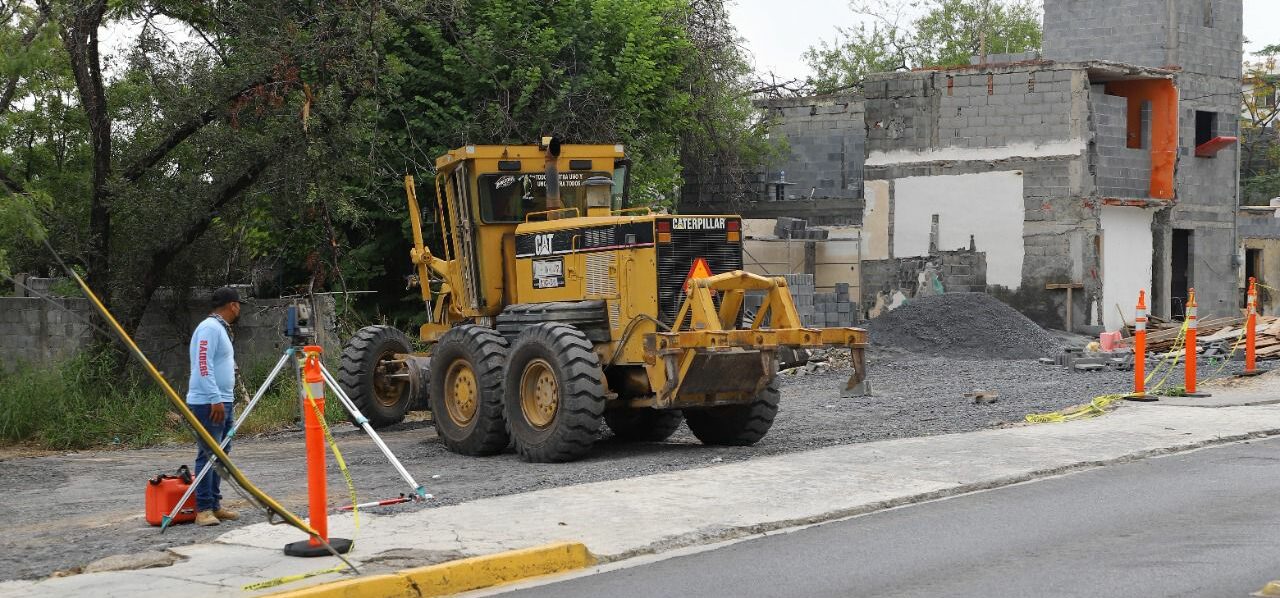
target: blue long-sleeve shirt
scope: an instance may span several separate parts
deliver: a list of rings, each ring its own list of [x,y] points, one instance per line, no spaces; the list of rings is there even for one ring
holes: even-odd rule
[[[191,370],[186,403],[193,405],[202,405],[234,401],[234,383],[235,375],[234,352],[232,342],[223,324],[215,318],[209,317],[202,321],[196,328],[192,336],[189,349],[189,359]]]

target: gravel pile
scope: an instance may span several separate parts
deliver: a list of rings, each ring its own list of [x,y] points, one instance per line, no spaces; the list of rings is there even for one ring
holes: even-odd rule
[[[896,347],[920,354],[962,359],[1032,359],[1053,355],[1061,349],[1053,336],[1028,318],[997,299],[985,293],[952,293],[911,300],[898,308],[870,321],[868,326],[872,345]]]

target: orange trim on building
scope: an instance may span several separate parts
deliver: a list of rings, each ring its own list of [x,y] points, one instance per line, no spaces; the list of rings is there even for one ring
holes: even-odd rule
[[[1175,198],[1174,186],[1178,147],[1178,91],[1172,79],[1143,79],[1115,81],[1106,83],[1106,93],[1129,99],[1129,132],[1141,131],[1142,102],[1150,101],[1152,106],[1151,127],[1151,147],[1152,171],[1150,185],[1150,198],[1170,200]],[[1141,147],[1141,140],[1130,133],[1129,147]]]

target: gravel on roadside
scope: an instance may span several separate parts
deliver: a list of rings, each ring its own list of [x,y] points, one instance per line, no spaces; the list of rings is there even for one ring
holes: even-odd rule
[[[393,426],[382,435],[411,472],[437,497],[432,502],[384,508],[381,513],[432,507],[533,490],[680,470],[842,444],[970,431],[1021,423],[1027,413],[1050,411],[1085,402],[1097,395],[1127,391],[1131,372],[1078,373],[1028,360],[961,359],[915,354],[893,349],[871,349],[868,368],[874,396],[846,399],[838,395],[849,372],[839,368],[821,373],[783,376],[781,407],[772,431],[754,447],[711,447],[700,445],[684,427],[665,443],[623,443],[605,434],[589,458],[570,464],[527,464],[511,453],[485,458],[462,457],[448,452],[425,421]],[[194,450],[186,445],[127,451],[89,451],[0,460],[0,488],[5,488],[0,520],[5,550],[0,551],[0,579],[34,578],[79,567],[102,557],[205,542],[234,527],[263,521],[264,517],[243,507],[244,521],[210,528],[179,525],[161,535],[142,520],[144,480],[190,459]],[[305,466],[301,433],[291,432],[265,438],[238,440],[231,454],[252,480],[298,514],[306,505]],[[344,423],[335,428],[362,501],[394,497],[408,490],[363,433]],[[329,498],[336,508],[347,494],[340,475],[331,468]],[[963,394],[977,390],[999,394],[995,403],[980,405]],[[238,496],[224,484],[223,494],[231,501]]]

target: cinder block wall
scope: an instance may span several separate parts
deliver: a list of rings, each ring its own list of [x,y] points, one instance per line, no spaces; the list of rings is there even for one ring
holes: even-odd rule
[[[941,251],[931,256],[898,258],[864,261],[862,283],[865,289],[861,306],[863,315],[872,310],[878,301],[888,304],[899,291],[908,298],[916,298],[921,274],[931,265],[946,293],[965,292],[983,292],[987,289],[986,270],[986,255],[982,252],[962,250],[958,251]]]
[[[1180,93],[1180,146],[1176,180],[1176,204],[1155,216],[1153,268],[1153,313],[1167,317],[1172,309],[1167,290],[1171,279],[1172,229],[1193,230],[1191,280],[1197,291],[1202,315],[1230,315],[1240,306],[1238,266],[1233,260],[1240,247],[1231,222],[1237,194],[1235,168],[1237,147],[1228,148],[1213,158],[1195,157],[1196,110],[1218,113],[1217,135],[1237,137],[1243,30],[1243,0],[1051,0],[1045,3],[1044,58],[1060,61],[1106,60],[1151,67],[1173,67],[1181,70],[1175,79]]]
[[[1106,95],[1104,85],[1092,85],[1090,96],[1096,153],[1097,194],[1104,197],[1125,198],[1145,198],[1149,196],[1152,165],[1150,149],[1128,149],[1128,99],[1123,97]],[[1149,111],[1144,111],[1144,148],[1149,148]]]
[[[86,299],[54,299],[55,305],[43,299],[22,297],[0,297],[0,371],[9,371],[21,364],[51,367],[73,356],[92,342],[93,333],[85,320],[95,321],[93,309]],[[147,310],[135,339],[143,350],[172,383],[184,390],[189,372],[188,345],[192,330],[208,313],[208,297],[207,293],[182,303],[171,297],[160,296]],[[292,302],[279,299],[261,299],[243,308],[241,318],[235,327],[237,362],[247,372],[264,363],[275,363],[289,342],[282,335],[285,308]],[[329,363],[335,363],[341,345],[335,321],[335,303],[331,295],[317,296],[318,315],[316,325],[321,346],[325,347]]]
[[[979,148],[995,147],[1024,143],[1039,143],[1049,140],[1064,140],[1072,138],[1072,110],[1063,108],[1071,106],[1073,71],[1064,69],[1016,68],[993,67],[988,71],[949,73],[939,75],[938,147]]]
[[[865,86],[869,153],[865,175],[867,181],[889,181],[891,195],[898,193],[893,182],[901,178],[975,174],[1005,171],[1021,173],[1024,212],[1022,277],[1019,288],[987,288],[1030,317],[1046,325],[1059,325],[1067,308],[1065,293],[1046,291],[1046,283],[1083,282],[1086,291],[1074,294],[1074,314],[1076,322],[1088,322],[1089,305],[1101,294],[1097,252],[1091,240],[1098,230],[1096,206],[1083,199],[1094,195],[1094,184],[1089,172],[1087,141],[1090,137],[1088,76],[1083,68],[1045,63],[1014,65],[993,65],[952,72],[893,73],[869,76]],[[870,286],[866,295],[874,299]]]
[[[831,198],[850,199],[863,197],[862,170],[865,155],[864,102],[860,96],[850,94],[803,98],[773,99],[763,104],[777,124],[770,131],[771,137],[785,141],[789,152],[783,161],[768,165],[766,180],[776,180],[785,171],[786,181],[795,184],[787,186],[788,199],[815,198]]]

